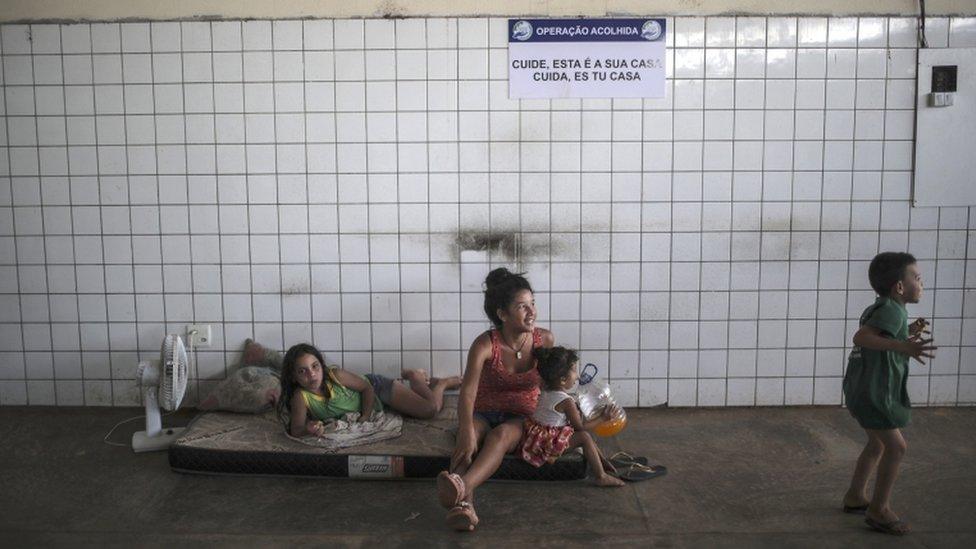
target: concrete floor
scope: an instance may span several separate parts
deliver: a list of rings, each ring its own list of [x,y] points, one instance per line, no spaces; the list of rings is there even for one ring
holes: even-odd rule
[[[869,531],[859,517],[840,513],[840,501],[865,436],[844,410],[837,408],[799,408],[631,410],[629,425],[617,438],[602,442],[608,453],[623,448],[669,466],[669,475],[618,489],[600,489],[584,483],[489,483],[478,492],[477,508],[482,522],[475,534],[450,533],[443,525],[444,511],[436,504],[433,481],[374,481],[200,476],[171,473],[165,452],[135,455],[128,448],[103,445],[102,438],[117,421],[141,412],[134,409],[0,408],[0,539],[5,547],[46,546],[275,546],[289,544],[308,546],[548,546],[794,547],[974,547],[976,542],[976,408],[914,410],[914,424],[905,431],[910,447],[895,490],[894,508],[914,526],[915,533],[901,540]],[[140,420],[121,426],[111,439],[127,443]],[[180,417],[165,418],[170,425],[184,422],[192,415],[181,411]]]

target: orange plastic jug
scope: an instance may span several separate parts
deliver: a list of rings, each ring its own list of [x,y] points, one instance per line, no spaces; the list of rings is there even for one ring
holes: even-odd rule
[[[579,379],[578,398],[580,409],[584,418],[590,420],[600,416],[606,407],[616,405],[608,384],[604,381],[595,379],[598,369],[593,363],[587,363],[580,373]],[[594,429],[594,433],[602,437],[614,436],[626,426],[627,420],[625,411],[620,407],[619,412],[610,419],[600,424]]]
[[[621,417],[615,417],[610,420],[599,425],[594,429],[594,433],[602,437],[608,437],[613,436],[620,432],[626,425],[627,422],[626,415],[623,411]]]

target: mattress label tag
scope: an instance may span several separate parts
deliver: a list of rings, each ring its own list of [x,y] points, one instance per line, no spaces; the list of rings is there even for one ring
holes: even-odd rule
[[[404,476],[403,456],[363,455],[348,455],[348,478],[399,478]]]

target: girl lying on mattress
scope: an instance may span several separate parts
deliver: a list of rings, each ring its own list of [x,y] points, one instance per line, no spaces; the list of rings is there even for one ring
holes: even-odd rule
[[[368,421],[374,412],[382,411],[385,405],[404,415],[422,419],[433,418],[443,408],[443,391],[458,387],[461,379],[457,376],[443,379],[434,378],[428,379],[424,370],[402,370],[402,376],[409,386],[377,374],[358,375],[338,368],[327,367],[319,350],[310,344],[303,343],[292,346],[284,356],[280,378],[281,394],[277,404],[279,416],[284,417],[286,407],[290,418],[289,433],[296,437],[310,435],[321,436],[325,431],[324,421],[339,418],[350,412],[360,412],[359,421]]]

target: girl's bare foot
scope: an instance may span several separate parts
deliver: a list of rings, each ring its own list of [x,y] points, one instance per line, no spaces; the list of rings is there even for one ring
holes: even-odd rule
[[[460,386],[461,382],[461,378],[458,376],[452,376],[445,378],[431,378],[430,383],[431,389],[441,386],[446,390],[454,389]]]
[[[625,485],[624,481],[618,478],[612,476],[608,474],[604,473],[603,475],[596,477],[594,481],[597,486],[604,487],[620,487]]]

